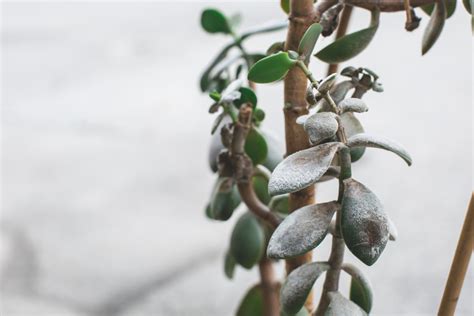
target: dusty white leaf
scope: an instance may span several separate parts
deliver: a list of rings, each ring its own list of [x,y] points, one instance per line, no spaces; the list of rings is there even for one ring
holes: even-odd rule
[[[310,141],[313,145],[317,145],[323,141],[331,138],[335,136],[338,129],[338,123],[336,119],[336,114],[331,112],[322,112],[311,115],[307,118],[304,123],[304,129],[308,134]]]
[[[363,310],[356,304],[349,300],[343,296],[338,292],[329,292],[328,295],[330,299],[329,305],[324,315],[327,316],[340,316],[344,315],[351,316],[365,316],[368,314]]]
[[[392,152],[396,154],[404,160],[409,166],[412,164],[412,160],[410,156],[406,150],[402,146],[397,143],[382,137],[374,136],[365,133],[361,133],[353,136],[348,139],[347,145],[352,148],[359,147],[370,147],[384,149]]]
[[[319,86],[317,90],[321,93],[323,94],[329,91],[332,87],[336,81],[338,74],[336,73],[334,73],[323,79]]]
[[[293,257],[306,253],[319,245],[324,239],[328,231],[328,227],[335,212],[340,208],[340,204],[333,200],[332,202],[310,205],[301,208],[291,213],[277,228],[273,233],[269,242],[267,250],[268,257],[277,259],[281,259]]]
[[[342,270],[349,274],[352,278],[351,283],[350,296],[350,300],[354,302],[368,313],[371,311],[373,302],[373,292],[371,284],[369,280],[360,269],[353,265],[349,263],[344,263],[342,266]]]
[[[273,172],[269,182],[269,192],[271,196],[280,194],[296,192],[313,184],[323,176],[330,166],[336,152],[345,145],[338,142],[330,142],[297,152],[287,157],[277,166]]]
[[[389,240],[394,241],[396,241],[398,237],[398,231],[393,221],[389,218],[388,217],[389,239]]]
[[[360,113],[367,112],[368,108],[364,101],[360,99],[356,98],[348,98],[343,100],[338,104],[341,109],[342,113],[347,112],[355,112]]]

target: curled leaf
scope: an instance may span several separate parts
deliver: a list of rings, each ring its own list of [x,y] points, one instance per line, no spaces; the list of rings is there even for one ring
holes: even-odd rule
[[[232,255],[235,259],[237,263],[247,269],[251,268],[261,259],[264,252],[265,238],[265,234],[256,217],[252,213],[248,212],[243,214],[237,222],[234,228],[231,236],[230,249]]]
[[[202,12],[201,19],[201,25],[203,29],[210,33],[221,33],[228,34],[232,33],[229,22],[223,13],[218,10],[214,9],[207,9]]]
[[[335,212],[340,208],[340,204],[334,201],[331,202],[305,206],[291,213],[277,228],[273,233],[270,239],[267,250],[267,256],[271,258],[282,259],[293,257],[306,253],[319,245],[324,239],[328,231],[328,227]]]
[[[353,136],[348,139],[347,145],[352,148],[359,147],[370,147],[384,149],[392,152],[396,154],[404,160],[409,166],[412,164],[412,160],[410,156],[406,150],[400,145],[392,141],[385,138],[370,135],[365,133],[360,133],[362,134],[357,134]]]
[[[343,113],[346,112],[353,112],[360,113],[367,112],[368,108],[364,101],[360,99],[356,98],[347,98],[340,102],[338,105]]]
[[[286,75],[289,70],[296,62],[296,60],[290,58],[287,52],[280,52],[273,55],[268,56],[258,61],[250,70],[248,76],[248,80],[258,83],[268,83],[276,81],[282,79]]]
[[[329,305],[324,315],[327,316],[339,316],[343,315],[358,316],[367,316],[367,313],[356,304],[352,302],[343,296],[338,292],[329,292],[328,294],[330,301]]]
[[[318,23],[314,23],[307,29],[305,33],[301,39],[300,44],[299,42],[298,52],[300,55],[305,56],[305,61],[308,62],[312,53],[316,43],[322,31],[322,26]]]
[[[331,138],[335,136],[338,129],[338,123],[336,119],[336,114],[331,112],[322,112],[311,115],[307,118],[304,123],[304,128],[308,135],[310,140],[313,145],[317,145],[323,141]]]
[[[270,195],[275,195],[296,192],[313,184],[323,176],[330,166],[336,152],[345,145],[338,142],[330,142],[297,152],[287,157],[276,167],[270,179],[269,186]]]
[[[367,28],[341,37],[314,55],[321,60],[328,63],[341,63],[354,57],[363,51],[369,44],[373,38],[377,30],[379,22],[379,10],[372,11],[372,16],[370,26]]]
[[[297,313],[303,306],[314,284],[319,276],[330,268],[329,264],[325,262],[314,262],[305,264],[292,271],[287,278],[281,289],[280,300],[281,306],[283,311],[291,315]]]
[[[429,22],[424,32],[422,42],[422,55],[426,54],[434,44],[437,40],[443,29],[446,17],[446,8],[444,4],[443,0],[436,0],[435,6]]]
[[[346,272],[351,276],[350,296],[350,300],[357,304],[360,307],[368,313],[371,311],[373,302],[373,294],[372,287],[368,278],[364,275],[362,271],[355,266],[348,263],[342,264],[342,269]]]
[[[341,229],[344,240],[347,246],[352,253],[363,262],[370,266],[378,259],[387,244],[389,236],[388,225],[388,219],[378,198],[367,187],[353,179],[344,180],[344,193],[342,203]]]

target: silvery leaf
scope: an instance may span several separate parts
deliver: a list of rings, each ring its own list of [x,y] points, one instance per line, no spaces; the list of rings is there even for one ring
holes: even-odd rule
[[[423,35],[422,44],[422,53],[423,55],[427,53],[437,40],[443,29],[446,18],[446,11],[445,2],[442,0],[436,0],[435,7],[428,24]]]
[[[344,315],[351,316],[365,316],[368,314],[363,310],[356,304],[352,302],[343,296],[338,292],[329,292],[328,295],[330,299],[329,305],[324,315],[327,316],[340,316]]]
[[[331,138],[335,136],[338,129],[338,123],[336,119],[336,114],[329,112],[320,112],[312,115],[307,118],[304,123],[304,128],[308,134],[310,141],[313,145],[317,145],[323,141]]]
[[[404,160],[409,166],[412,164],[412,160],[410,156],[406,150],[400,145],[392,141],[385,138],[370,135],[365,133],[361,133],[353,136],[348,139],[347,145],[352,148],[357,147],[370,147],[384,149],[392,152],[396,154]]]
[[[354,83],[350,80],[345,80],[347,81],[343,81],[336,84],[331,88],[329,92],[332,98],[336,104],[340,103],[345,97],[350,90],[354,88]],[[331,111],[331,107],[330,106],[325,99],[322,99],[318,102],[317,107],[322,111]]]
[[[338,142],[332,142],[323,144],[297,152],[285,158],[274,170],[270,179],[269,186],[269,192],[271,196],[280,194],[296,192],[313,184],[321,178],[330,166],[336,152],[344,145]]]
[[[338,75],[337,73],[333,73],[324,79],[322,81],[319,85],[318,89],[317,89],[319,92],[324,94],[330,90],[334,84],[336,80]]]
[[[356,134],[364,133],[364,128],[360,122],[354,114],[350,112],[347,112],[340,115],[340,123],[344,130],[347,137],[349,138]],[[358,147],[354,148],[351,148],[351,161],[354,162],[358,161],[363,155],[365,151],[365,147]]]
[[[341,229],[344,240],[347,246],[352,253],[364,263],[370,266],[378,259],[387,244],[389,237],[389,228],[388,219],[378,198],[367,187],[353,179],[348,179],[344,181],[344,193],[342,203]]]
[[[355,266],[349,263],[344,263],[341,268],[352,277],[351,281],[350,296],[350,300],[354,302],[368,313],[371,311],[373,302],[373,294],[372,287],[368,278],[364,275],[362,271]]]
[[[307,114],[308,115],[303,115],[299,116],[296,120],[296,123],[300,125],[304,125],[304,124],[306,121],[311,115]]]
[[[348,98],[343,100],[338,104],[341,109],[342,113],[347,112],[355,112],[360,113],[367,112],[368,108],[364,101],[360,99],[356,98]]]
[[[267,250],[267,256],[271,258],[282,259],[293,257],[306,253],[319,245],[324,239],[327,233],[329,225],[334,214],[340,208],[340,204],[335,201],[331,202],[305,206],[291,213],[277,228],[273,233],[270,239]]]
[[[388,217],[389,240],[394,241],[396,241],[398,237],[398,231],[393,221],[389,218]]]
[[[303,306],[314,284],[319,276],[330,268],[329,264],[325,262],[314,262],[305,264],[292,271],[288,276],[282,287],[280,295],[280,299],[282,310],[286,313],[291,315],[297,313]]]

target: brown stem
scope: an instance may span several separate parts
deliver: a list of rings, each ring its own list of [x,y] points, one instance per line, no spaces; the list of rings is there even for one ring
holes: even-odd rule
[[[242,201],[244,202],[251,212],[268,224],[273,228],[275,228],[280,224],[280,219],[274,215],[267,206],[260,201],[257,196],[250,181],[247,183],[239,183],[238,186],[239,191]]]
[[[405,0],[346,0],[346,5],[350,5],[363,8],[370,10],[378,9],[382,12],[388,12],[405,11]],[[436,0],[411,0],[410,3],[411,7],[416,7],[434,3]]]
[[[342,37],[346,34],[348,27],[353,8],[352,6],[345,6],[341,14],[340,22],[339,23],[336,34],[336,40]],[[332,74],[333,73],[337,73],[339,64],[330,64],[328,68],[328,75]]]
[[[286,149],[288,155],[307,148],[310,146],[307,134],[301,125],[296,124],[296,118],[300,116],[308,113],[306,98],[307,77],[300,67],[293,67],[286,76],[284,82],[284,107],[285,127]],[[292,50],[297,51],[301,38],[306,30],[314,21],[316,17],[313,5],[313,0],[290,0],[290,7],[289,27],[285,44],[285,50]],[[315,191],[313,185],[303,190],[290,194],[289,201],[290,212],[306,205],[313,204]],[[309,252],[304,255],[294,258],[286,260],[286,270],[288,274],[299,266],[312,260],[312,253]],[[310,312],[313,307],[313,296],[312,292],[308,296],[305,306]]]
[[[472,253],[474,245],[474,193],[472,193],[471,198],[463,226],[454,257],[445,289],[439,309],[438,315],[443,316],[450,316],[454,314],[469,263]]]
[[[279,308],[278,293],[277,284],[275,279],[273,265],[271,261],[267,257],[263,257],[259,264],[260,279],[263,297],[264,307],[264,316],[279,316]]]

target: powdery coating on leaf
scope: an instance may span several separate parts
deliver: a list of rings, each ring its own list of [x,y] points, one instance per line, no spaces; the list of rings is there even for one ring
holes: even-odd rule
[[[320,113],[317,113],[307,118],[304,123],[304,128],[308,135],[312,144],[316,145],[327,139],[331,138],[335,136],[338,129],[338,124],[336,118],[336,114],[329,112],[324,112]]]
[[[323,79],[318,88],[318,90],[320,93],[324,93],[330,90],[331,88],[334,84],[337,78],[337,73],[334,73]]]
[[[397,143],[382,137],[375,136],[363,133],[352,136],[348,140],[347,145],[352,148],[355,147],[370,147],[384,149],[392,152],[396,154],[404,160],[409,166],[412,164],[412,160],[409,154],[402,146]]]
[[[341,228],[345,243],[351,252],[364,263],[370,266],[378,259],[385,247],[389,238],[388,223],[388,219],[378,198],[367,188],[362,184],[352,179],[348,179],[344,181],[344,194],[342,204]]]
[[[280,298],[281,305],[284,312],[290,314],[296,314],[303,306],[309,293],[317,279],[321,274],[329,269],[329,264],[325,262],[314,262],[312,263],[304,264],[291,272],[287,278],[281,289]]]
[[[342,112],[355,112],[360,113],[367,112],[368,108],[364,101],[360,99],[356,98],[348,98],[343,100],[338,104],[341,109]]]
[[[269,182],[269,192],[271,196],[280,194],[296,192],[313,184],[321,178],[330,166],[334,156],[342,144],[337,142],[333,142],[323,144],[297,152],[289,156],[278,165],[273,172]]]
[[[393,221],[389,218],[388,219],[389,236],[389,240],[394,241],[396,241],[398,237],[398,231]]]
[[[373,297],[373,293],[371,284],[369,279],[364,275],[362,271],[355,266],[349,263],[344,263],[341,268],[352,277],[352,282],[357,282],[360,287],[362,288],[364,297],[363,298],[365,307],[358,304],[363,303],[361,302],[357,302],[352,295],[356,294],[351,291],[351,300],[357,304],[362,308],[368,313],[370,313],[372,307]]]
[[[338,292],[329,292],[328,294],[330,301],[328,308],[324,315],[327,316],[365,316],[368,314],[363,310],[356,304],[352,302],[343,296]]]
[[[353,88],[354,88],[354,85],[351,80],[347,80],[336,84],[330,89],[330,95],[336,104],[339,104],[345,97],[349,91]],[[322,111],[326,112],[331,111],[331,107],[327,102],[325,99],[321,99],[318,103],[317,105]]]
[[[324,239],[328,231],[328,228],[334,213],[340,208],[340,204],[334,201],[332,202],[306,206],[299,209],[290,214],[277,228],[272,235],[267,250],[267,254],[269,258],[282,259],[297,256],[303,254],[319,245]]]

